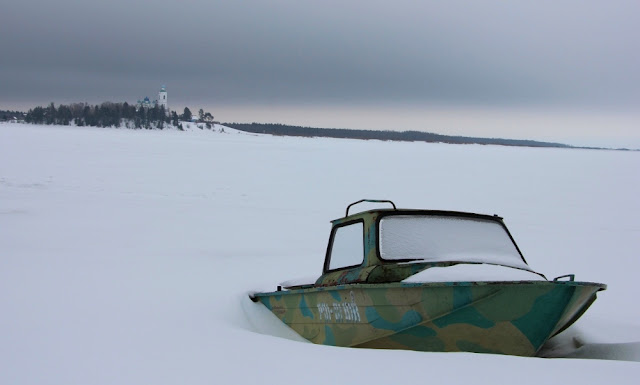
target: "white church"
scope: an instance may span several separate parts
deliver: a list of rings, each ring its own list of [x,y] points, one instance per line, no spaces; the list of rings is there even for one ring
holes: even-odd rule
[[[151,102],[147,96],[142,100],[138,100],[136,106],[136,112],[141,108],[146,109],[152,108],[156,106],[163,107],[167,116],[169,116],[170,112],[168,108],[168,101],[166,87],[167,86],[163,85],[160,90],[158,94],[158,99]]]

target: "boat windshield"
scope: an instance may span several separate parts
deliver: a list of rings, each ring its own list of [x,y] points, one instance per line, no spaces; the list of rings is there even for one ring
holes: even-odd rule
[[[502,225],[495,221],[479,218],[448,216],[416,215],[392,215],[381,218],[379,227],[380,237],[380,255],[383,260],[418,260],[430,262],[470,262],[496,264],[522,269],[531,270],[522,258],[510,236]]]

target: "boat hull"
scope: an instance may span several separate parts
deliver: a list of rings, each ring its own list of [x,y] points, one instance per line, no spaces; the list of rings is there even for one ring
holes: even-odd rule
[[[381,284],[356,284],[255,294],[254,300],[262,303],[286,324],[303,337],[314,343],[337,346],[447,352],[458,351],[533,356],[547,340],[572,324],[595,300],[597,291],[606,289],[604,284],[577,282],[518,281],[512,282],[401,283]]]

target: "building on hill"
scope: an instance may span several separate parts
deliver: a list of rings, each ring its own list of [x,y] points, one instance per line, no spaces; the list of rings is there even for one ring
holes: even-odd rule
[[[168,102],[167,96],[166,85],[162,85],[160,92],[159,90],[158,101],[159,105],[164,107],[165,112],[168,117],[169,113]]]
[[[145,97],[144,99],[140,100],[137,101],[136,107],[136,111],[140,110],[142,108],[146,110],[153,107],[158,104],[158,101],[156,100],[152,102],[150,101],[149,97]]]
[[[142,108],[146,110],[155,106],[164,107],[166,116],[170,116],[170,112],[168,106],[168,97],[165,84],[164,84],[158,94],[158,99],[151,102],[151,100],[147,97],[141,100],[138,100],[136,104],[136,112]]]

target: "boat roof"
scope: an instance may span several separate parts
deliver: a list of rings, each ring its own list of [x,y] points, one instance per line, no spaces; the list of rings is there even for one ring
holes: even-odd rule
[[[341,223],[367,216],[374,215],[382,216],[389,215],[420,215],[443,216],[454,216],[502,221],[504,218],[496,214],[485,214],[469,212],[449,210],[417,209],[380,208],[376,209],[371,209],[359,212],[355,212],[349,215],[345,215],[344,217],[332,220],[331,223]]]

